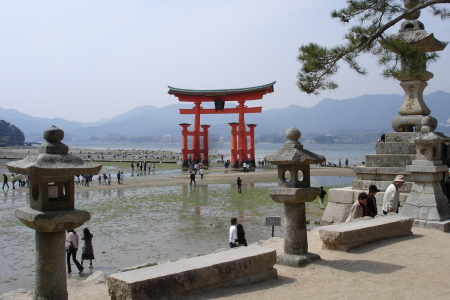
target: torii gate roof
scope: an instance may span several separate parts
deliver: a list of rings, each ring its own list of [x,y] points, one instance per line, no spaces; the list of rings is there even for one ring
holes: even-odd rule
[[[218,98],[224,101],[235,101],[235,95],[241,95],[246,94],[246,100],[252,100],[261,99],[264,94],[271,93],[274,91],[274,85],[276,81],[268,84],[252,87],[233,89],[209,90],[198,90],[182,89],[169,86],[168,94],[174,95],[178,97],[180,101],[189,101],[188,98],[183,97],[183,96],[199,98],[203,98],[202,101],[213,101]]]

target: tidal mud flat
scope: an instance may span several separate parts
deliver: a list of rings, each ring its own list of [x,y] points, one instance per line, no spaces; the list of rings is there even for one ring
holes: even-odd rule
[[[236,216],[245,229],[247,240],[251,243],[271,237],[271,227],[264,226],[266,216],[284,216],[283,206],[272,201],[267,194],[268,189],[277,185],[276,168],[268,168],[249,173],[243,173],[225,170],[219,165],[212,167],[205,172],[204,181],[197,176],[197,186],[190,188],[188,174],[173,166],[158,165],[154,172],[136,172],[132,173],[128,163],[113,163],[104,166],[104,170],[110,172],[112,176],[120,169],[127,173],[123,185],[118,185],[114,178],[111,186],[99,184],[95,176],[89,187],[81,186],[76,188],[75,201],[76,208],[89,211],[92,215],[91,220],[77,230],[81,235],[83,227],[89,227],[94,236],[93,242],[95,255],[94,269],[86,268],[83,274],[67,274],[70,279],[84,279],[93,272],[100,270],[106,274],[110,274],[122,268],[144,263],[175,260],[181,257],[192,257],[199,253],[210,253],[217,249],[227,247],[229,219]],[[0,198],[0,213],[2,242],[0,246],[0,261],[2,273],[0,277],[0,295],[19,288],[33,290],[34,278],[34,231],[21,223],[14,215],[15,208],[28,206],[28,189],[24,187],[3,191]],[[351,170],[346,170],[335,168],[314,168],[313,172],[332,176],[313,176],[311,185],[348,185],[352,178],[335,176],[337,171],[351,174]],[[312,227],[315,222],[319,221],[323,211],[319,210],[317,203],[313,202],[307,205],[307,215]],[[238,194],[235,182],[238,175],[243,179],[243,194]],[[275,227],[275,236],[283,237],[283,227]],[[1,161],[0,170],[9,174]],[[77,256],[80,261],[81,250]]]

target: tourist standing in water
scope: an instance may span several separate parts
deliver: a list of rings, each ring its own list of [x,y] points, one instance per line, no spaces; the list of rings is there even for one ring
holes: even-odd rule
[[[241,193],[242,193],[241,187],[242,183],[242,181],[239,176],[237,179],[237,186],[239,195]]]
[[[6,185],[9,190],[9,188],[8,179],[6,174],[3,174],[3,176],[4,182],[3,180],[3,185],[2,189],[4,189],[5,185]]]
[[[196,186],[195,175],[195,173],[191,173],[190,176],[190,186],[192,186],[192,181],[194,184],[194,186]]]
[[[204,172],[204,170],[202,166],[200,166],[199,175],[200,173],[201,180],[203,180]]]
[[[80,239],[84,240],[84,245],[82,251],[81,266],[83,266],[84,259],[85,260],[90,260],[90,263],[89,268],[93,268],[92,261],[94,259],[94,253],[92,244],[92,240],[93,236],[90,232],[88,228],[84,228],[83,233],[83,237]]]
[[[81,274],[84,269],[81,265],[77,260],[76,258],[76,254],[78,249],[78,245],[79,237],[77,233],[73,230],[68,230],[69,237],[65,240],[70,244],[69,252],[67,252],[67,259],[68,273],[71,273],[72,271],[71,269],[70,258],[72,255],[72,259],[78,269],[80,274]]]

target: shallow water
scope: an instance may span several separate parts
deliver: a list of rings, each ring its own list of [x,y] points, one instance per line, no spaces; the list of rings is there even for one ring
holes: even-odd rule
[[[192,189],[188,186],[148,187],[113,190],[90,190],[84,186],[76,189],[75,198],[76,207],[91,212],[91,220],[77,230],[81,235],[83,227],[89,227],[94,236],[93,243],[95,255],[94,269],[86,269],[82,275],[69,274],[69,278],[78,278],[83,279],[98,269],[109,275],[121,268],[148,262],[155,262],[178,259],[180,257],[193,257],[197,253],[210,253],[217,249],[228,247],[228,231],[230,217],[237,217],[239,222],[244,226],[248,243],[271,237],[271,227],[264,226],[266,216],[284,216],[283,205],[273,202],[267,194],[268,188],[277,187],[276,183],[243,184],[243,194],[238,194],[236,184],[204,184],[198,179],[198,185]],[[35,244],[34,231],[21,223],[14,215],[15,208],[28,206],[28,189],[24,189],[4,191],[0,197],[0,233],[2,240],[0,244],[0,294],[20,288],[33,289],[34,281],[34,250]],[[332,177],[312,176],[311,186],[349,186],[353,177]],[[275,228],[275,236],[283,237],[283,226]],[[307,218],[313,222],[318,217],[307,213]],[[79,261],[81,255],[79,250],[78,257]]]

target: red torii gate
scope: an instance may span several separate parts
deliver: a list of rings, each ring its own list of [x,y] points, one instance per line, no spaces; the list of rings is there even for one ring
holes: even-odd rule
[[[192,124],[184,123],[180,124],[182,127],[182,159],[183,167],[188,167],[193,164],[201,162],[204,165],[208,166],[208,129],[211,125],[200,125],[200,114],[225,114],[236,113],[240,115],[237,123],[229,123],[231,127],[231,168],[237,168],[241,167],[243,162],[250,162],[254,165],[255,158],[254,153],[254,129],[257,124],[248,124],[249,130],[247,132],[244,116],[245,113],[258,113],[262,112],[262,107],[248,107],[244,104],[246,100],[260,100],[265,94],[274,92],[275,81],[268,84],[259,86],[237,89],[211,90],[193,90],[176,88],[169,86],[168,94],[176,96],[180,102],[192,102],[196,105],[191,109],[180,109],[180,114],[195,114],[193,131],[187,129]],[[214,102],[216,108],[212,109],[206,109],[201,107],[201,102]],[[225,101],[238,101],[238,106],[234,108],[225,108]],[[188,149],[188,136],[192,136],[192,148]],[[199,144],[202,137],[203,139],[202,145]],[[249,146],[247,143],[247,137],[249,137]]]

